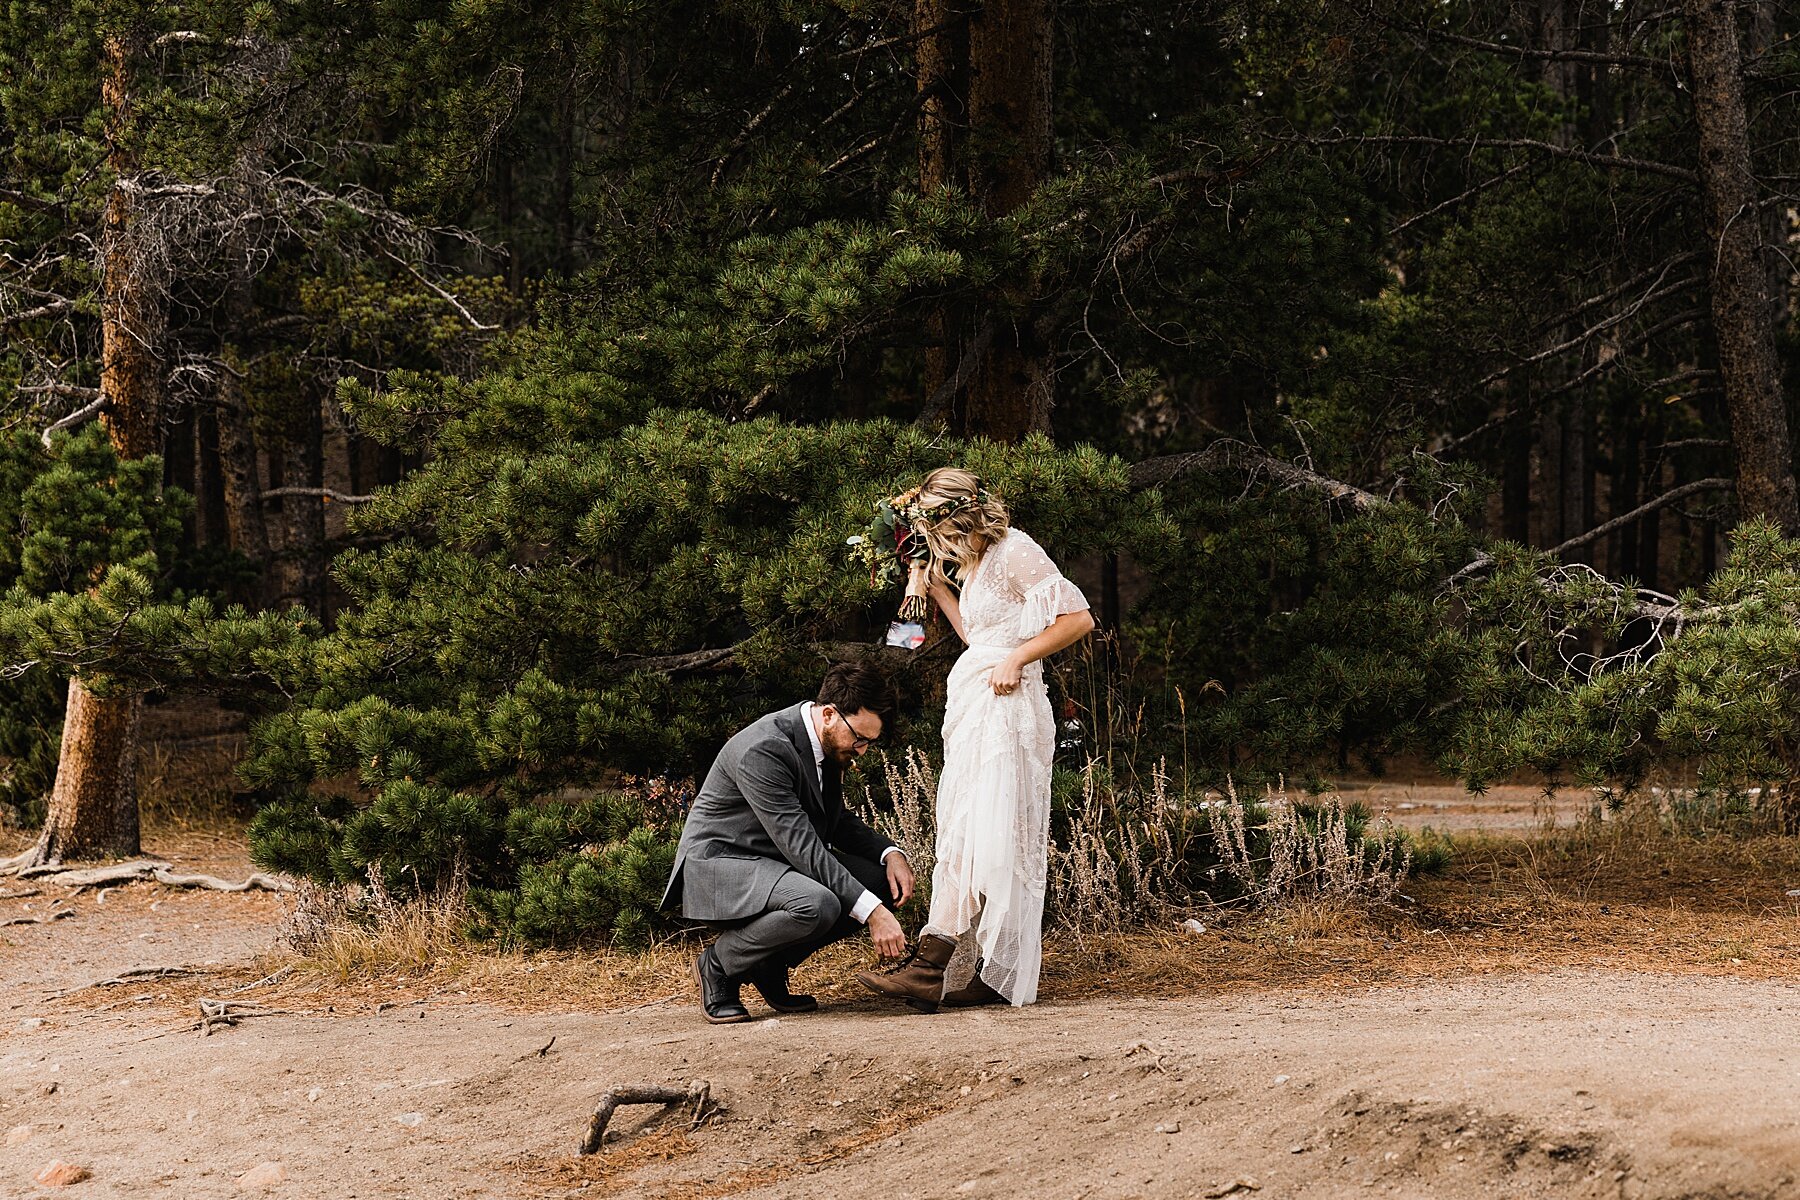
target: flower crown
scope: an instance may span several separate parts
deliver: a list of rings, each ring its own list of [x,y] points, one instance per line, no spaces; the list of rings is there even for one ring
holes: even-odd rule
[[[967,509],[984,506],[994,498],[978,481],[974,495],[957,497],[927,507],[919,503],[920,486],[876,502],[874,519],[867,533],[847,539],[858,559],[870,568],[872,586],[880,587],[898,577],[902,562],[907,566],[908,588],[901,610],[902,619],[921,619],[925,610],[925,576],[932,558],[926,533],[930,528]]]

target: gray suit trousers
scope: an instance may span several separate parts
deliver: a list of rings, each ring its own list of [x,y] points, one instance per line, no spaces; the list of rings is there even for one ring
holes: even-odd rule
[[[830,888],[790,868],[776,883],[763,913],[748,920],[729,924],[712,945],[720,967],[730,975],[740,975],[772,959],[783,967],[794,967],[816,950],[861,929]],[[838,858],[883,904],[892,904],[883,865],[840,853]]]

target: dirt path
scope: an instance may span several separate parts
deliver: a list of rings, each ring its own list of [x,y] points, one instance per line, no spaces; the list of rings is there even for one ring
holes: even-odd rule
[[[858,1000],[813,1014],[720,1029],[703,1024],[685,994],[627,1010],[583,1011],[556,991],[501,1006],[439,988],[419,1004],[395,989],[248,991],[290,1011],[203,1036],[189,1030],[196,994],[216,995],[256,978],[281,909],[275,897],[201,894],[140,885],[75,900],[76,918],[0,929],[0,1131],[0,1196],[59,1195],[31,1180],[53,1158],[92,1169],[68,1195],[220,1197],[247,1195],[238,1177],[262,1163],[279,1162],[285,1178],[266,1193],[320,1198],[581,1196],[704,1197],[1203,1197],[1244,1178],[1239,1197],[1776,1197],[1800,1193],[1800,989],[1783,980],[1563,968],[1379,986],[1277,990],[1246,986],[1216,995],[1125,1000],[1079,995],[1067,981],[1041,1006],[921,1017]],[[610,1084],[707,1079],[729,1108],[722,1119],[689,1134],[682,1120],[626,1108],[614,1125],[627,1136],[595,1159],[571,1154],[593,1104]],[[132,966],[205,965],[210,975],[49,996]],[[54,888],[37,897],[0,901],[0,918],[47,910]],[[237,874],[226,846],[181,865]]]

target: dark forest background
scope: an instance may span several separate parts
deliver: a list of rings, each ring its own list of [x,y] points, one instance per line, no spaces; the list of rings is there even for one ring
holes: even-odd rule
[[[825,3],[17,2],[0,30],[0,392],[7,396],[0,558],[0,747],[8,802],[47,827],[37,857],[136,847],[132,760],[144,703],[211,693],[255,720],[242,783],[262,806],[264,858],[341,873],[525,853],[529,807],[631,774],[692,777],[737,722],[803,693],[831,659],[883,656],[909,691],[908,739],[930,747],[946,641],[916,657],[874,647],[896,598],[872,591],[844,546],[877,499],[943,462],[973,465],[1087,589],[1104,635],[1054,672],[1073,752],[1125,776],[1176,760],[1190,779],[1318,777],[1419,759],[1476,787],[1514,772],[1631,788],[1666,770],[1781,807],[1799,762],[1800,551],[1792,440],[1800,148],[1800,10],[1787,3],[1168,3],[1026,0]],[[624,846],[631,820],[592,815],[596,840]]]

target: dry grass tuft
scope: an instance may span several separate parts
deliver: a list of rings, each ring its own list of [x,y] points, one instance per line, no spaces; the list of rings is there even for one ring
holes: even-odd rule
[[[1800,972],[1800,898],[1786,894],[1800,887],[1800,843],[1791,837],[1697,838],[1671,834],[1650,814],[1625,813],[1614,819],[1523,837],[1458,838],[1454,857],[1443,874],[1410,880],[1389,907],[1338,904],[1328,897],[1286,903],[1266,911],[1200,913],[1206,931],[1192,935],[1170,925],[1116,933],[1090,943],[1054,942],[1046,956],[1045,997],[1109,994],[1173,995],[1290,987],[1337,989],[1460,975],[1576,968],[1787,979]]]
[[[141,820],[145,829],[175,836],[198,831],[215,831],[240,825],[247,815],[244,803],[233,788],[235,766],[242,756],[242,738],[233,734],[174,743],[154,741],[141,745],[136,764],[136,778]]]
[[[466,890],[459,882],[441,893],[397,902],[384,890],[378,873],[371,870],[368,883],[359,888],[330,888],[302,880],[288,905],[279,929],[280,942],[295,951],[294,967],[340,983],[399,975],[423,975],[455,965],[473,953],[467,934],[469,915]]]
[[[1269,789],[1265,803],[1269,846],[1267,860],[1255,858],[1249,849],[1246,808],[1228,778],[1226,796],[1211,812],[1210,829],[1223,869],[1237,881],[1245,897],[1256,907],[1274,907],[1296,902],[1326,901],[1341,907],[1379,907],[1391,902],[1412,869],[1412,852],[1409,842],[1389,836],[1349,838],[1349,817],[1341,797],[1332,793],[1311,804],[1311,815],[1303,814],[1283,786]]]
[[[936,775],[927,757],[918,749],[909,747],[898,764],[893,757],[884,757],[883,773],[892,808],[864,804],[862,814],[872,826],[900,846],[904,847],[918,881],[921,894],[928,894],[929,884],[934,867]]]

